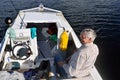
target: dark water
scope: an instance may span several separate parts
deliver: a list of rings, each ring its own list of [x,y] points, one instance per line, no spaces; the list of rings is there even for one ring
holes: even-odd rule
[[[0,2],[0,31],[2,35],[5,33],[1,31],[1,30],[6,28],[5,27],[4,19],[9,16],[10,17],[15,18],[19,10],[29,8],[35,7],[42,3],[47,7],[53,8],[56,9],[61,10],[66,18],[69,22],[77,34],[79,34],[82,29],[86,27],[90,27],[96,30],[96,31],[98,35],[97,40],[96,38],[95,43],[99,46],[100,52],[96,64],[95,64],[97,68],[104,80],[119,80],[119,74],[118,74],[120,71],[120,49],[120,0],[2,0]],[[10,2],[12,1],[12,3]],[[14,3],[14,7],[13,5]]]

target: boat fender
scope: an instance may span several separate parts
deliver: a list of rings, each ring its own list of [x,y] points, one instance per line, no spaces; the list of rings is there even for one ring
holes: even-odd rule
[[[67,49],[68,43],[68,37],[69,39],[68,31],[67,31],[63,30],[65,31],[60,35],[60,45],[59,46],[62,51],[65,51]]]

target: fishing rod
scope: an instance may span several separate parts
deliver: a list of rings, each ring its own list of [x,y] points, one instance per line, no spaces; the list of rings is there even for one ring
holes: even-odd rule
[[[12,0],[9,0],[11,3],[16,12],[18,12]],[[22,20],[25,19],[21,17],[19,13],[18,15],[23,23],[25,25],[26,25],[24,21]]]

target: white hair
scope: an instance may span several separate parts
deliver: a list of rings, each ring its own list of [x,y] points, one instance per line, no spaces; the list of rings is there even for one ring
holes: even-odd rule
[[[95,31],[93,29],[89,28],[86,28],[82,30],[81,34],[85,33],[87,38],[91,38],[92,41],[94,41],[96,37],[97,36]]]

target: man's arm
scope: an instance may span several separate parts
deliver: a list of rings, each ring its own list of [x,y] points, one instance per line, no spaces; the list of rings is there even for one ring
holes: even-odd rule
[[[86,55],[84,55],[85,51],[79,51],[81,52],[77,51],[78,52],[74,53],[72,57],[71,58],[71,59],[68,64],[66,64],[62,62],[58,63],[62,66],[63,66],[64,70],[65,68],[66,73],[70,74],[70,75],[74,76],[74,73],[75,75],[77,71],[78,73],[78,69],[79,71],[82,67],[86,59],[85,60]]]

